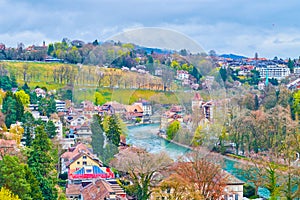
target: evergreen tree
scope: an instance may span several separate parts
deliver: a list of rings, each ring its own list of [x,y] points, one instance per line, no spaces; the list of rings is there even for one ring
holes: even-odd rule
[[[16,119],[17,121],[21,121],[22,118],[24,114],[24,106],[21,99],[15,95],[14,96],[14,97],[16,101],[16,107],[15,105],[16,111]]]
[[[199,83],[199,79],[200,80],[202,76],[196,67],[192,67],[194,68],[191,70],[191,75],[192,75],[197,79],[197,83]]]
[[[30,191],[30,195],[32,199],[33,200],[42,200],[44,199],[42,195],[42,192],[39,186],[39,183],[33,174],[31,170],[28,166],[29,165],[25,165],[24,167],[25,171],[25,175],[26,179],[29,184],[31,189]]]
[[[37,118],[39,119],[35,120],[34,124],[38,126],[42,126],[45,127],[46,123],[46,122],[41,119],[41,118]]]
[[[5,118],[5,122],[7,127],[11,127],[9,126],[17,121],[21,121],[22,118],[24,113],[24,107],[20,99],[15,95],[13,95],[11,91],[8,91],[6,94],[5,98],[3,100],[3,105],[2,110],[6,117]]]
[[[0,162],[0,175],[1,173],[0,180],[0,187],[4,187],[10,190],[15,194],[19,196],[22,199],[31,199],[30,196],[30,185],[27,181],[26,178],[26,174],[24,166],[24,164],[20,164],[20,163],[19,159],[15,156],[11,156],[7,155],[3,157],[3,158]]]
[[[53,113],[57,112],[56,111],[56,103],[54,97],[52,97],[48,100],[47,104],[47,108],[46,113],[48,117]]]
[[[251,75],[252,73],[251,79],[249,79],[249,84],[252,85],[257,85],[260,80],[261,80],[260,76],[259,71],[255,70],[251,70]]]
[[[30,93],[30,89],[27,83],[26,81],[22,87],[22,88],[28,95]]]
[[[12,73],[10,76],[11,84],[12,88],[17,88],[18,86],[15,74]]]
[[[1,88],[6,91],[7,91],[11,90],[12,86],[10,78],[7,76],[4,76],[0,77],[0,88]]]
[[[38,98],[36,94],[36,92],[30,92],[29,96],[30,94],[30,103],[33,104],[37,104],[38,102]]]
[[[22,135],[26,138],[25,141],[25,146],[31,146],[32,142],[33,135],[34,131],[34,120],[35,122],[34,118],[30,112],[26,112],[23,116],[22,121],[24,130],[24,134]]]
[[[92,139],[91,145],[92,145],[93,150],[98,156],[102,157],[103,153],[104,139],[104,133],[102,125],[102,120],[100,116],[98,115],[94,115],[91,123]]]
[[[6,96],[3,102],[3,110],[2,110],[5,115],[5,121],[6,127],[10,127],[10,125],[16,122],[17,118],[16,104],[16,100],[13,97],[9,96],[6,99]]]
[[[222,67],[219,71],[222,79],[225,83],[227,79],[227,73],[226,69]]]
[[[52,53],[53,53],[55,49],[54,50],[54,46],[51,42],[48,46],[47,55],[52,55]]]
[[[254,104],[254,110],[258,110],[259,108],[259,100],[257,95],[255,93]]]
[[[49,138],[54,138],[56,135],[56,128],[54,123],[52,123],[54,122],[50,120],[46,123],[45,130]]]
[[[48,102],[46,98],[41,98],[38,102],[38,108],[39,112],[42,116],[46,116],[47,114],[47,112]]]
[[[11,91],[7,91],[3,100],[3,109],[2,107],[3,110],[7,109],[7,105],[8,107],[7,102],[7,101],[9,97],[13,98],[13,93]]]
[[[32,144],[32,149],[29,153],[28,161],[28,165],[31,170],[39,183],[39,188],[40,186],[42,193],[45,200],[57,200],[57,190],[55,187],[57,181],[56,178],[57,173],[55,169],[55,163],[56,159],[54,157],[52,151],[51,153],[52,148],[52,144],[45,131],[44,130],[43,126],[38,126],[35,130],[35,138]]]
[[[73,96],[72,94],[72,90],[69,89],[65,91],[62,91],[62,99],[65,100],[72,100]]]
[[[118,153],[118,146],[117,146],[110,141],[108,141],[103,150],[101,158],[105,165],[108,165],[110,162],[114,157],[114,155]]]
[[[99,43],[97,39],[95,41],[94,40],[92,44],[94,45],[92,46],[95,46],[99,45]]]
[[[294,63],[289,57],[288,63],[288,65],[287,63],[289,70],[290,68],[290,72],[293,73],[294,69]]]
[[[154,61],[152,56],[150,54],[148,57],[148,63],[153,63]]]
[[[118,147],[120,142],[120,136],[122,133],[121,127],[120,126],[118,122],[118,117],[116,115],[112,115],[109,119],[108,124],[108,129],[106,133],[106,136],[111,143]]]

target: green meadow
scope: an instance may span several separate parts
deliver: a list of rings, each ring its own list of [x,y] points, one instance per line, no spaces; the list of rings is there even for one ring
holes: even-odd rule
[[[95,66],[82,66],[78,71],[78,66],[69,64],[59,63],[30,62],[24,62],[2,61],[0,65],[11,74],[15,75],[20,86],[24,85],[24,73],[26,73],[26,81],[30,88],[35,88],[36,86],[45,87],[49,90],[72,89],[73,93],[73,102],[78,103],[84,100],[89,100],[93,102],[95,98],[94,95],[96,91],[99,91],[107,101],[117,101],[124,104],[130,104],[141,99],[145,99],[154,103],[169,104],[179,104],[182,100],[183,96],[172,92],[166,92],[159,90],[133,89],[112,89],[107,86],[97,87],[97,75]],[[74,72],[78,78],[78,80],[74,86],[54,82],[54,71],[59,69],[63,66],[67,66],[74,70]],[[122,75],[121,70],[113,69],[109,69],[101,68],[101,71],[108,73],[118,73],[122,80]],[[124,76],[128,76],[128,74],[124,74]]]

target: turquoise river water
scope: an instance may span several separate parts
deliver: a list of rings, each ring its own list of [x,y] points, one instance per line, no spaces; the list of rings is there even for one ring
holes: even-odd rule
[[[190,149],[183,147],[173,143],[167,141],[157,135],[159,128],[159,124],[148,124],[150,125],[146,125],[134,126],[128,127],[128,132],[127,143],[138,147],[143,148],[149,152],[154,153],[165,151],[171,158],[176,159],[190,151]],[[224,162],[223,169],[242,180],[245,181],[245,178],[241,175],[240,170],[235,167],[236,161],[229,159],[224,158]]]

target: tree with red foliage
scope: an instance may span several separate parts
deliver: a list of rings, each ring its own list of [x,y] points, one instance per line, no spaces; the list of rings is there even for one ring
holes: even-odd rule
[[[188,155],[181,161],[176,163],[170,170],[171,174],[161,185],[164,188],[169,188],[172,192],[168,192],[168,199],[203,199],[207,200],[216,199],[220,199],[226,194],[224,190],[226,186],[228,175],[223,171],[221,167],[216,161],[217,160],[215,156],[207,155],[203,157],[203,154],[198,152],[193,152]]]

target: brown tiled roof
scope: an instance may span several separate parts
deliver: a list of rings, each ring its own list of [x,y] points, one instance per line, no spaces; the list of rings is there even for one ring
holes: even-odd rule
[[[92,154],[82,153],[78,153],[73,157],[71,158],[67,164],[68,167],[69,165],[77,160],[84,155],[88,156],[89,158],[97,162],[101,165],[102,165],[100,160],[95,156]]]
[[[69,159],[72,157],[73,153],[74,152],[68,152],[70,151],[64,153],[60,156],[62,157],[60,158]]]
[[[10,140],[0,139],[0,147],[5,147],[3,146],[8,147],[16,147],[17,144],[15,140]]]
[[[80,195],[80,193],[81,185],[79,184],[68,184],[67,188],[66,189],[66,195]]]
[[[106,181],[101,179],[98,179],[98,180],[94,182],[89,184],[82,189],[81,190],[81,194],[84,200],[102,200],[106,197],[108,197],[111,192],[114,192]]]
[[[113,102],[108,102],[103,105],[104,106],[110,105],[116,110],[121,110],[125,108],[124,105],[119,103],[115,101],[111,101]]]
[[[138,105],[127,105],[126,107],[126,111],[132,113],[139,112],[137,113],[142,113],[143,111],[143,109]]]
[[[77,143],[74,147],[69,148],[69,151],[68,151],[61,155],[62,158],[68,159],[70,160],[71,159],[80,153],[86,152],[87,154],[92,155],[93,155],[92,152],[85,144],[81,143]]]
[[[17,147],[17,144],[15,140],[10,140],[0,139],[0,160],[2,159],[1,155],[12,155],[16,154],[19,150]]]
[[[227,172],[223,170],[223,171],[225,175],[226,177],[227,175],[227,185],[242,185],[245,183],[234,176]]]
[[[66,115],[65,112],[59,112],[57,113],[58,117],[65,116]]]
[[[202,100],[202,98],[200,94],[199,93],[195,93],[193,100],[196,101]]]

